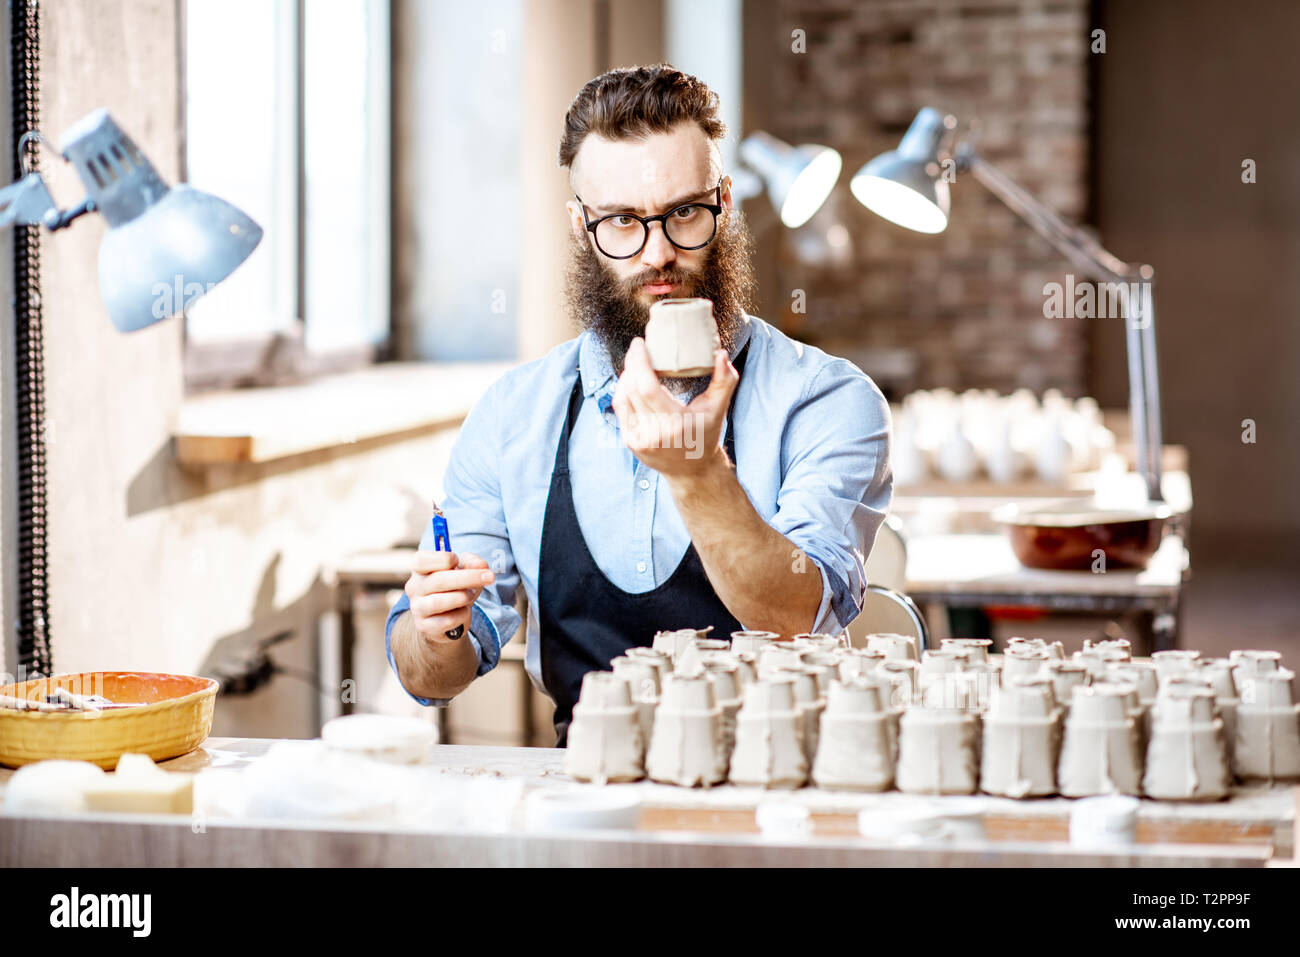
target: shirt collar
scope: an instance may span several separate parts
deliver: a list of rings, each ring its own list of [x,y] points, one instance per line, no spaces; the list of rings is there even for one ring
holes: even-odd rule
[[[616,380],[611,360],[605,347],[591,331],[587,330],[582,333],[578,360],[584,396],[590,397]],[[749,314],[742,313],[740,328],[729,353],[733,363],[741,350],[749,339],[752,332],[752,325]]]

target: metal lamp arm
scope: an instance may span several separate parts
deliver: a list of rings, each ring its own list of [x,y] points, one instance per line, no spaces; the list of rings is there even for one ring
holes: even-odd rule
[[[1094,280],[1121,282],[1145,282],[1151,279],[1150,271],[1138,265],[1126,263],[1102,247],[1089,233],[1064,219],[1049,207],[1034,197],[1008,176],[978,155],[973,149],[965,148],[958,151],[958,169],[968,171],[989,190],[1047,240],[1079,270]]]
[[[1077,226],[1068,222],[991,164],[983,160],[969,143],[962,143],[955,152],[958,171],[968,171],[1037,232],[1083,274],[1094,281],[1119,283],[1125,316],[1131,416],[1138,469],[1143,475],[1149,501],[1162,501],[1162,432],[1153,306],[1151,288],[1154,273],[1150,266],[1126,263],[1103,248],[1097,240]]]
[[[43,225],[52,231],[64,228],[76,219],[96,209],[94,201],[88,198],[69,210],[59,211],[39,173],[28,173],[19,180],[0,190],[0,230],[16,225]]]

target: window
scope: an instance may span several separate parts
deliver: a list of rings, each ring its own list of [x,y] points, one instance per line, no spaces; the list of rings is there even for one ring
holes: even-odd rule
[[[389,13],[387,0],[333,0],[329,4],[287,0],[186,0],[181,34],[184,86],[185,178],[196,187],[226,198],[248,212],[264,229],[263,245],[226,281],[192,305],[186,315],[186,377],[189,388],[239,384],[269,384],[369,362],[386,348],[390,331]]]

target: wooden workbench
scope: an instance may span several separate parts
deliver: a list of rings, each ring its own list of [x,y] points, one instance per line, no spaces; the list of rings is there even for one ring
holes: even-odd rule
[[[1142,801],[1136,847],[1114,851],[1080,851],[1066,843],[1070,801],[1061,798],[1020,801],[989,797],[920,798],[895,792],[866,794],[805,789],[778,793],[749,788],[682,789],[650,782],[610,785],[634,793],[643,803],[638,830],[555,834],[522,830],[473,833],[350,822],[302,822],[207,819],[199,828],[189,816],[81,815],[42,818],[0,815],[0,868],[38,861],[48,866],[349,866],[353,865],[664,866],[1260,866],[1275,858],[1290,858],[1294,844],[1295,790],[1288,787],[1240,789],[1229,801],[1198,805]],[[908,806],[938,800],[960,809],[979,802],[989,840],[904,847],[867,842],[856,835],[856,814],[864,808]],[[561,750],[444,745],[433,748],[431,764],[445,774],[520,778],[525,789],[577,786],[563,773]],[[210,765],[249,766],[275,742],[269,739],[210,739],[201,749],[163,765],[170,770],[197,770]],[[770,798],[804,804],[812,811],[814,834],[807,838],[775,841],[757,834],[753,808]],[[0,769],[0,790],[13,772]]]

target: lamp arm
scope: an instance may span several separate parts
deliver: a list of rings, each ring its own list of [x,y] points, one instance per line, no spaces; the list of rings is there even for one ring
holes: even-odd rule
[[[1025,221],[1091,279],[1118,282],[1146,282],[1153,278],[1140,266],[1124,262],[1102,247],[1096,239],[1079,227],[1067,221],[1001,171],[972,150],[959,151],[959,169],[966,169],[991,192]]]
[[[61,211],[56,206],[40,174],[28,173],[19,180],[0,190],[0,230],[15,225],[43,225],[52,231],[64,228],[80,217],[97,209],[96,202],[88,197],[75,207]]]
[[[1152,287],[1154,273],[1150,266],[1126,263],[1106,250],[1097,240],[1077,226],[1068,222],[991,164],[981,158],[969,144],[962,144],[956,152],[957,169],[969,172],[1091,280],[1118,283],[1125,316],[1131,418],[1138,471],[1143,475],[1149,501],[1162,501],[1162,435]]]
[[[57,208],[41,176],[36,173],[30,173],[0,190],[0,229],[15,225],[41,225],[58,216]]]

